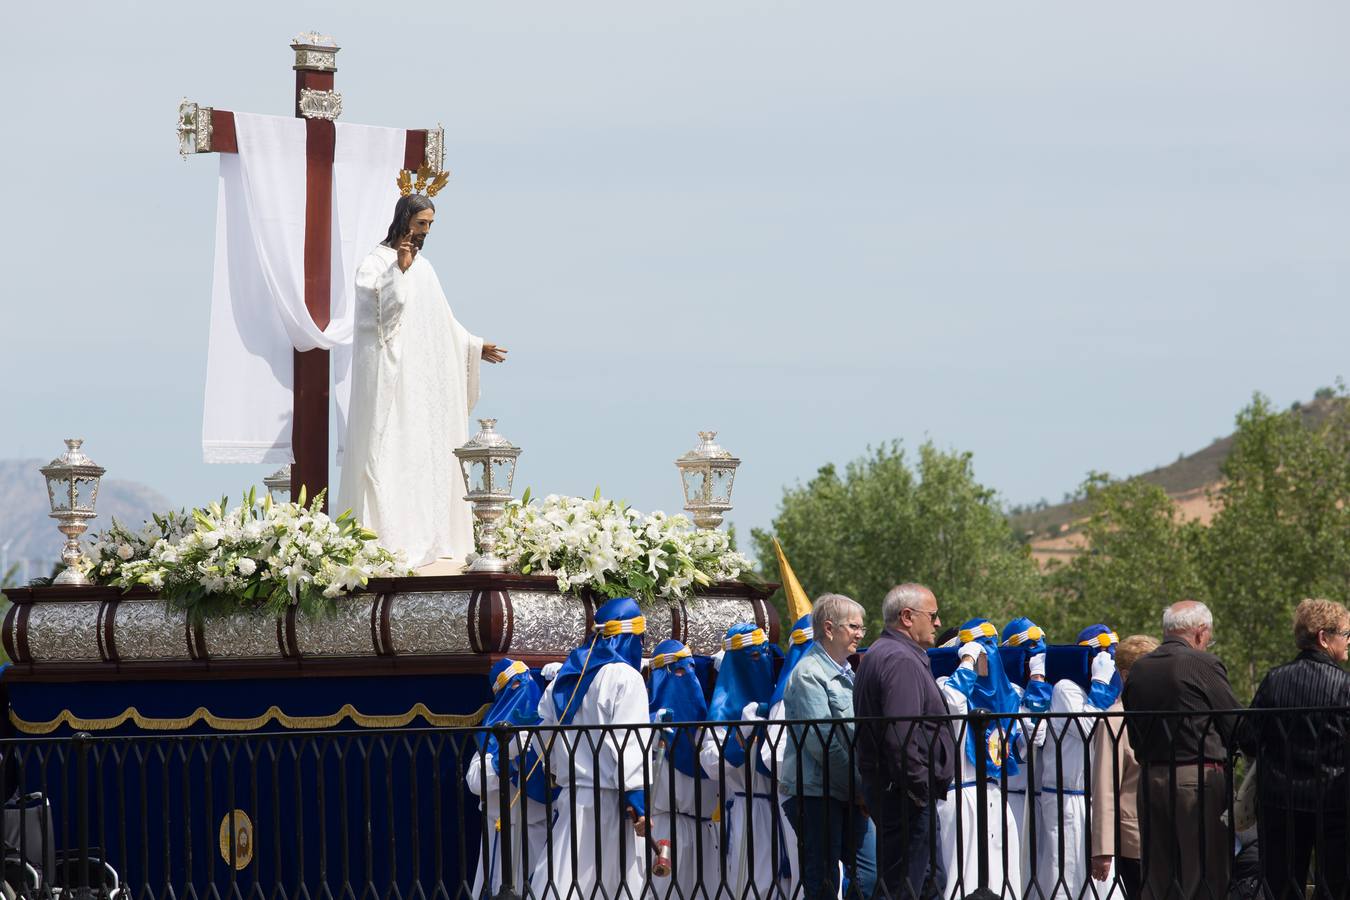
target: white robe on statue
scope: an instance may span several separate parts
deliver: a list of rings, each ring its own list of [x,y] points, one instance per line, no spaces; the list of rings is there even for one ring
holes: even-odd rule
[[[626,792],[644,789],[644,770],[652,740],[652,730],[616,728],[606,735],[597,730],[544,733],[540,739],[548,746],[550,770],[561,792],[553,803],[558,816],[550,834],[551,848],[541,857],[531,881],[537,896],[561,898],[638,898],[643,891],[646,845],[635,833],[626,811]],[[570,723],[579,726],[649,725],[650,719],[646,686],[639,671],[620,662],[602,666],[583,695],[575,700],[576,712]],[[560,723],[553,701],[556,680],[545,689],[538,708],[544,727]]]
[[[420,253],[405,274],[398,268],[396,250],[379,244],[361,264],[356,277],[351,399],[338,509],[350,508],[359,522],[376,533],[382,546],[405,552],[408,564],[418,567],[449,556],[461,560],[474,549],[470,507],[463,499],[466,490],[453,450],[468,441],[468,416],[478,398],[482,339],[470,334],[454,317],[431,264]]]

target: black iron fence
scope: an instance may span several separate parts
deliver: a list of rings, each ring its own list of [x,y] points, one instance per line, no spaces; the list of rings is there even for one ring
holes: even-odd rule
[[[7,894],[196,898],[569,898],[1006,897],[1262,897],[1262,857],[1269,896],[1347,896],[1350,710],[1303,709],[1178,715],[1138,713],[955,716],[908,720],[838,720],[613,726],[324,732],[148,737],[73,736],[0,741],[5,794],[4,885]],[[952,779],[915,780],[915,774],[946,769]],[[1249,804],[1244,781],[1256,761],[1255,792]]]

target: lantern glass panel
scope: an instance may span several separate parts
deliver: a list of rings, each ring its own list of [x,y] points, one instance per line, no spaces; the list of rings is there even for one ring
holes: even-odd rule
[[[491,480],[492,490],[497,493],[510,493],[512,488],[515,460],[509,457],[492,459]]]
[[[95,478],[81,477],[75,478],[76,509],[93,510],[98,483]]]
[[[478,458],[467,462],[467,473],[466,484],[469,492],[484,492],[488,490],[487,480],[488,470],[486,461]]]
[[[712,490],[711,499],[720,503],[729,503],[734,475],[734,469],[719,467],[715,467],[711,473],[712,481]]]
[[[694,502],[704,499],[707,481],[707,472],[702,469],[687,469],[682,472],[684,483],[686,502]]]
[[[47,481],[49,500],[52,512],[68,511],[70,507],[69,498],[69,482],[58,476],[48,476]]]

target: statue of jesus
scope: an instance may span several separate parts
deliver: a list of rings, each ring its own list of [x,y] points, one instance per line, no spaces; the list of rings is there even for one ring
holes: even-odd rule
[[[420,254],[436,215],[430,196],[411,192],[399,198],[387,236],[364,260],[356,274],[351,398],[337,510],[350,507],[359,522],[376,533],[382,545],[405,553],[409,564],[420,568],[450,558],[462,563],[474,546],[470,508],[463,498],[465,487],[452,451],[468,439],[468,417],[479,396],[479,362],[502,363],[508,351],[471,334],[454,317],[431,264]]]

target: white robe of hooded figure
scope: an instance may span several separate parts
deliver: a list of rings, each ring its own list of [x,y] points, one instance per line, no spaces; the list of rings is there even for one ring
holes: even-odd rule
[[[651,896],[676,898],[713,897],[720,882],[721,853],[718,822],[712,818],[718,806],[716,782],[711,779],[696,780],[675,768],[670,762],[663,745],[653,770],[650,807],[653,838],[672,841],[672,889],[653,878]]]
[[[603,735],[598,731],[554,732],[541,738],[548,747],[550,771],[561,791],[554,802],[557,818],[549,836],[550,852],[542,855],[531,881],[537,895],[560,898],[638,898],[644,886],[645,842],[635,834],[624,793],[644,789],[644,770],[651,742],[651,729],[618,729]],[[640,672],[625,663],[611,663],[601,667],[582,696],[572,699],[577,711],[570,724],[580,726],[649,725],[648,693]],[[560,724],[553,700],[556,679],[545,689],[538,708],[543,727]]]
[[[1046,737],[1045,722],[1023,702],[1021,706],[1021,729],[1014,747],[1014,752],[1019,764],[1018,774],[1007,777],[1007,804],[1013,820],[1018,823],[1018,833],[1020,848],[1019,862],[1024,889],[1029,886],[1032,871],[1030,855],[1031,849],[1030,833],[1031,805],[1026,800],[1037,798],[1039,789],[1038,773],[1026,762],[1032,755],[1028,745],[1034,746],[1034,757],[1035,769],[1039,769],[1042,749]],[[1025,697],[1024,689],[1014,683],[1012,687],[1019,697]]]
[[[351,396],[337,509],[350,508],[359,522],[376,533],[382,545],[405,553],[409,565],[421,566],[449,556],[462,560],[474,547],[470,508],[462,498],[466,489],[452,450],[468,440],[468,416],[478,398],[482,339],[470,334],[454,318],[431,263],[420,253],[405,273],[397,267],[397,251],[380,244],[367,257],[356,274]]]
[[[778,809],[782,810],[782,802],[791,796],[783,788],[782,782],[785,753],[792,736],[788,728],[782,725],[770,725],[767,730],[767,737],[761,748],[761,756],[766,767],[777,776],[779,787],[778,797],[776,801]],[[799,847],[796,833],[786,816],[779,816],[790,867],[789,877],[785,880],[787,896],[796,896],[796,890],[800,875]],[[785,703],[781,699],[771,705],[768,711],[768,721],[781,723],[785,718]],[[841,864],[841,889],[847,876]]]
[[[477,847],[478,866],[471,896],[474,900],[495,897],[502,883],[502,856],[503,834],[497,829],[500,813],[502,780],[495,770],[493,754],[474,753],[465,775],[466,786],[480,801],[480,810],[488,845],[488,857],[484,859],[481,842]],[[545,805],[516,794],[516,785],[509,785],[515,801],[511,808],[512,821],[511,848],[512,871],[518,889],[523,886],[547,851],[548,813]],[[513,761],[524,749],[524,743],[517,736],[511,751]],[[526,826],[523,830],[518,827],[520,815],[526,818]]]
[[[1090,747],[1094,727],[1104,727],[1096,718],[1074,719],[1046,719],[1047,736],[1038,752],[1040,757],[1039,776],[1041,790],[1038,800],[1036,881],[1043,898],[1080,898],[1090,877],[1090,842],[1091,828],[1085,796],[1086,780],[1091,772]],[[1062,679],[1054,685],[1050,709],[1052,713],[1099,713],[1105,711],[1089,702],[1088,695],[1077,683]],[[1101,894],[1105,895],[1114,882],[1113,862],[1107,880],[1098,884]],[[1064,854],[1061,864],[1059,846],[1062,834]]]
[[[988,833],[980,833],[977,828],[978,805],[975,763],[968,757],[964,722],[958,719],[952,723],[960,766],[955,783],[945,799],[938,802],[937,813],[943,852],[946,860],[946,897],[957,898],[974,892],[978,886],[978,843],[984,842],[988,849],[989,888],[995,896],[1017,899],[1022,892],[1021,855],[1018,824],[1004,798],[999,783],[993,782],[986,785],[985,799]],[[936,681],[953,716],[965,716],[969,709],[969,699],[944,675]]]
[[[713,784],[721,786],[725,809],[726,838],[724,848],[726,871],[725,884],[733,897],[790,897],[792,859],[795,855],[796,841],[781,810],[777,785],[755,765],[754,748],[746,754],[743,766],[734,766],[722,759],[728,742],[738,740],[731,726],[711,727],[704,737],[700,749],[700,762]],[[742,713],[743,721],[759,719],[755,711],[758,704],[750,703]],[[741,726],[742,739],[751,737],[752,726]],[[783,855],[789,855],[787,865],[783,865]]]

